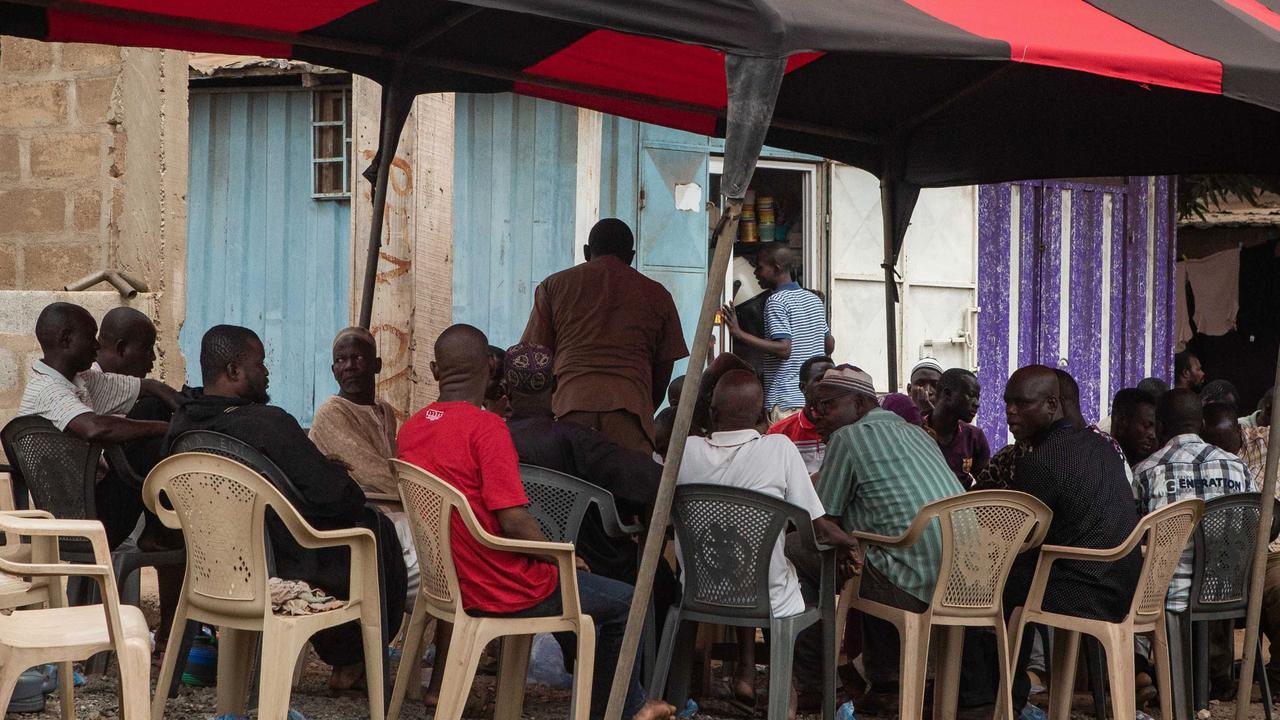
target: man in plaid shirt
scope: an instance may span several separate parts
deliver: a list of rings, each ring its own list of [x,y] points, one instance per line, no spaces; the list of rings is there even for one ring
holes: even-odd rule
[[[1255,483],[1247,465],[1238,457],[1206,442],[1199,436],[1203,428],[1202,404],[1196,393],[1188,389],[1173,389],[1160,399],[1157,410],[1157,430],[1165,445],[1136,467],[1134,485],[1140,508],[1146,512],[1189,498],[1198,497],[1206,501],[1223,495],[1256,490]],[[1193,562],[1193,551],[1189,542],[1171,584],[1166,603],[1167,610],[1178,612],[1186,610]]]

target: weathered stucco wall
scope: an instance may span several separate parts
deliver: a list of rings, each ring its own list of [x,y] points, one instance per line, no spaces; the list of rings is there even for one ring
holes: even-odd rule
[[[0,423],[17,410],[28,364],[38,349],[31,334],[39,309],[57,299],[85,304],[97,318],[123,299],[115,292],[58,292],[64,285],[104,268],[121,268],[145,282],[150,291],[129,302],[155,318],[159,336],[155,376],[179,383],[185,372],[177,336],[185,311],[185,196],[187,181],[187,59],[186,53],[77,44],[51,44],[0,36],[0,218],[0,364]]]

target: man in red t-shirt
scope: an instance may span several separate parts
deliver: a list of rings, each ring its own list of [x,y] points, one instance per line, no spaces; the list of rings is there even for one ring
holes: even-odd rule
[[[767,434],[779,434],[788,437],[796,446],[804,460],[807,472],[812,476],[820,470],[826,445],[815,427],[811,416],[810,397],[808,390],[812,382],[835,365],[831,357],[821,355],[806,359],[799,369],[799,387],[806,400],[806,405],[802,410],[775,423],[769,427]]]
[[[520,540],[545,541],[545,537],[527,508],[529,502],[520,479],[517,453],[502,418],[482,409],[491,369],[487,338],[479,329],[458,323],[445,330],[436,341],[431,371],[440,388],[439,400],[416,413],[402,426],[397,443],[400,458],[427,470],[462,492],[482,527],[494,535]],[[452,549],[464,607],[475,615],[532,617],[559,614],[561,607],[556,565],[543,558],[490,549],[478,544],[456,516],[452,520]],[[633,593],[632,586],[580,570],[577,577],[582,611],[593,618],[597,631],[596,658],[591,701],[591,718],[603,718]],[[675,709],[663,702],[646,703],[637,668],[633,670],[623,716],[643,720],[670,717]],[[437,654],[436,667],[443,667],[444,654]]]

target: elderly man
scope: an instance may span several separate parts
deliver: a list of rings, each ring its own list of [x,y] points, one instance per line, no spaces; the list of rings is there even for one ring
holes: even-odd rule
[[[961,368],[951,368],[942,374],[938,383],[938,394],[934,409],[924,420],[924,427],[937,443],[949,467],[966,490],[973,486],[975,476],[985,469],[991,457],[990,449],[983,431],[972,423],[979,407],[980,385],[974,373]]]
[[[347,466],[352,477],[365,491],[398,494],[396,477],[389,462],[396,454],[397,419],[394,411],[388,403],[376,397],[377,374],[381,371],[382,361],[377,354],[376,341],[368,330],[358,327],[350,327],[338,332],[332,346],[332,372],[339,389],[338,394],[329,398],[317,408],[309,435],[310,439],[321,452]]]
[[[908,528],[923,505],[964,492],[932,438],[922,429],[879,407],[870,375],[855,367],[842,364],[828,371],[817,383],[813,396],[815,425],[830,439],[817,491],[828,514],[846,530],[896,536]],[[868,548],[860,589],[863,597],[916,612],[924,611],[931,599],[940,562],[941,536],[935,527],[908,549]],[[892,624],[863,615],[864,663],[872,689],[859,705],[884,710],[892,705],[897,694],[899,646]]]
[[[620,446],[650,453],[654,450],[652,420],[656,408],[662,403],[675,361],[688,355],[675,305],[668,290],[629,266],[634,256],[634,237],[624,222],[611,218],[599,221],[591,230],[586,249],[587,262],[549,276],[535,290],[534,305],[522,338],[524,343],[549,347],[555,354],[555,375],[559,383],[553,399],[553,409],[558,418],[601,431]]]
[[[168,449],[181,434],[194,430],[208,430],[232,436],[258,449],[288,477],[299,496],[280,488],[303,517],[316,528],[326,530],[363,526],[374,530],[378,542],[379,568],[385,588],[383,627],[393,637],[402,617],[407,582],[401,547],[391,521],[366,504],[364,493],[343,465],[328,459],[309,439],[295,418],[283,409],[269,404],[268,378],[263,343],[251,329],[220,324],[208,330],[201,340],[200,366],[205,386],[177,409],[164,444]],[[267,524],[279,577],[302,581],[342,599],[349,593],[350,557],[344,550],[304,550],[281,523]],[[329,685],[337,689],[349,689],[363,674],[363,651],[359,626],[354,622],[313,635],[312,644],[323,661],[334,667]]]
[[[1007,424],[1018,443],[1028,449],[1018,459],[1008,488],[1035,495],[1054,512],[1044,544],[1096,549],[1112,548],[1122,543],[1138,523],[1124,461],[1113,445],[1092,429],[1077,426],[1064,416],[1058,375],[1050,368],[1037,364],[1020,369],[1009,379],[1004,396]],[[1056,613],[1115,620],[1127,613],[1141,568],[1140,552],[1111,563],[1065,561],[1056,565],[1046,593],[1045,608]],[[1007,613],[1025,602],[1038,558],[1038,551],[1031,551],[1016,559],[1006,585],[1005,606]],[[1026,642],[1013,687],[1015,711],[1025,705],[1030,688],[1025,668],[1031,642]]]
[[[59,429],[89,441],[124,444],[163,436],[170,426],[162,419],[130,419],[122,416],[132,411],[140,398],[148,396],[156,398],[162,407],[170,409],[176,405],[177,393],[158,381],[129,374],[106,372],[94,365],[100,349],[97,324],[87,310],[71,303],[57,302],[44,308],[38,317],[35,331],[44,356],[31,367],[17,416],[42,416]],[[140,493],[126,485],[115,473],[106,473],[95,486],[95,509],[106,530],[109,544],[115,548],[133,532],[143,509]],[[128,347],[130,359],[145,338],[135,338],[111,348],[112,353],[119,354]],[[145,361],[135,360],[128,369],[150,368]]]
[[[772,291],[765,304],[766,337],[756,337],[740,327],[732,304],[724,306],[721,312],[727,330],[735,341],[763,354],[762,371],[765,389],[764,408],[769,414],[769,422],[776,422],[802,410],[806,400],[800,389],[800,369],[803,362],[814,356],[831,354],[834,350],[834,342],[827,323],[825,306],[817,294],[801,288],[793,279],[795,259],[791,249],[784,243],[769,243],[761,246],[756,256],[755,275],[761,286]]]
[[[799,387],[806,401],[806,405],[802,410],[771,425],[767,430],[770,435],[782,435],[789,438],[799,451],[811,476],[816,474],[821,468],[825,451],[825,443],[813,423],[812,408],[808,405],[814,381],[835,365],[830,356],[820,355],[808,359],[800,366]]]
[[[436,340],[431,370],[440,387],[439,399],[414,415],[403,425],[398,440],[400,457],[440,477],[463,493],[481,525],[491,533],[518,540],[545,541],[545,537],[527,507],[529,503],[519,476],[519,460],[509,432],[501,418],[482,409],[489,380],[488,341],[484,334],[473,326],[458,324],[446,329]],[[542,558],[496,550],[483,546],[461,529],[451,539],[463,605],[471,612],[508,617],[533,617],[558,613],[561,604],[556,565]],[[593,675],[591,718],[603,717],[621,646],[633,589],[630,585],[579,570],[578,579],[581,607],[597,624],[596,664]],[[646,703],[637,664],[632,671],[623,716],[640,720],[669,717],[675,709],[661,702]]]
[[[919,360],[913,367],[908,376],[908,382],[905,393],[909,395],[923,417],[932,412],[937,395],[938,386],[943,372],[943,368],[936,359],[930,357]]]
[[[755,427],[763,401],[763,386],[751,371],[733,370],[722,376],[714,390],[711,407],[712,434],[708,437],[692,437],[688,441],[676,484],[709,483],[750,490],[783,500],[804,510],[812,518],[818,542],[846,548],[851,554],[858,544],[831,518],[827,517],[800,453],[794,444],[779,435],[761,435]],[[804,612],[807,600],[816,601],[816,587],[811,587],[809,598],[803,596],[795,568],[784,555],[783,538],[779,536],[770,561],[769,584],[771,611],[776,618]],[[739,655],[733,693],[738,701],[753,705],[755,698],[755,633],[739,633]],[[812,681],[819,674],[797,673],[797,685],[803,688],[821,685]]]

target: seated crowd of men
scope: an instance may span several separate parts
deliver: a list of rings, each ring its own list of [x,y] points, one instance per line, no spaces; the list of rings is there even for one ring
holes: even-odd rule
[[[399,458],[431,472],[463,493],[484,529],[512,539],[543,540],[519,476],[521,462],[576,475],[613,492],[622,518],[646,518],[654,502],[671,431],[670,412],[653,415],[665,396],[677,402],[683,378],[669,383],[673,362],[688,355],[669,294],[631,268],[631,231],[604,220],[592,233],[587,262],[542,282],[523,341],[496,356],[481,329],[454,324],[435,339],[431,369],[439,399],[401,421],[376,392],[381,365],[374,336],[359,327],[342,330],[332,342],[332,369],[339,393],[319,406],[309,432],[287,411],[270,404],[265,347],[248,328],[220,324],[204,333],[199,362],[204,387],[177,391],[146,377],[154,359],[155,328],[143,314],[123,307],[106,314],[100,329],[85,308],[62,302],[45,307],[35,326],[44,357],[33,365],[19,415],[42,415],[60,429],[87,439],[124,445],[135,471],[145,475],[185,431],[211,430],[244,440],[276,464],[297,490],[291,499],[306,520],[320,529],[366,526],[377,533],[388,624],[394,630],[417,589],[417,560],[406,520],[396,503],[367,496],[398,493],[390,459]],[[753,336],[726,315],[729,332],[775,358],[761,372],[730,353],[716,357],[705,372],[677,483],[717,483],[782,498],[809,513],[820,541],[843,549],[843,573],[861,572],[863,597],[918,612],[931,601],[942,549],[936,526],[911,548],[860,550],[850,531],[900,535],[925,504],[972,490],[1007,488],[1035,495],[1054,512],[1046,543],[1099,550],[1121,544],[1144,513],[1179,500],[1257,489],[1265,460],[1271,394],[1257,413],[1236,419],[1234,388],[1205,387],[1180,355],[1176,389],[1164,390],[1155,379],[1116,394],[1107,433],[1081,418],[1078,387],[1068,373],[1036,364],[1010,377],[1002,398],[1013,443],[992,455],[986,437],[973,423],[982,392],[974,373],[923,359],[912,371],[906,393],[878,397],[869,373],[831,358],[834,342],[806,292],[792,283],[785,251],[763,257],[756,277],[783,299],[765,307],[767,339]],[[591,717],[602,717],[638,573],[635,541],[606,536],[597,516],[589,516],[577,543],[581,605],[598,626]],[[559,612],[557,566],[536,558],[493,550],[456,531],[452,541],[463,605],[476,614],[527,617]],[[1050,580],[1046,610],[1114,620],[1128,612],[1141,562],[1137,554],[1113,563],[1063,562]],[[869,686],[858,707],[873,715],[896,704],[899,648],[893,625],[864,616],[852,627]],[[183,541],[144,510],[138,494],[107,472],[97,484],[97,510],[114,547],[142,524],[141,545],[176,548]],[[817,560],[779,537],[770,566],[770,604],[777,617],[800,613],[819,593]],[[278,574],[345,598],[349,567],[343,554],[304,550],[285,538],[272,538]],[[358,630],[353,624],[317,634],[312,643],[338,689],[351,687],[364,672]],[[968,644],[961,704],[993,703],[997,680],[992,636],[976,633]],[[793,707],[806,706],[821,688],[821,627],[814,627],[798,640]],[[742,633],[732,690],[737,702],[755,703],[755,635]],[[1007,612],[1025,601],[1037,558],[1033,551],[1018,559],[1005,587]],[[670,717],[674,707],[646,699],[635,664],[624,717]],[[1280,633],[1280,561],[1269,563],[1264,630]],[[681,595],[676,571],[662,562],[654,590],[659,618]],[[1035,650],[1029,642],[1013,685],[1015,709],[1026,705]],[[1191,561],[1185,556],[1167,598],[1171,610],[1185,608]],[[170,614],[182,578],[161,574],[162,604]],[[438,668],[448,652],[449,627],[441,623],[436,636]],[[423,698],[430,705],[439,694],[442,673],[434,673]]]

